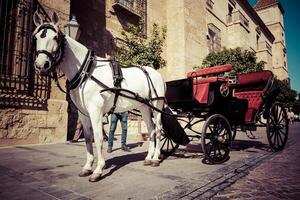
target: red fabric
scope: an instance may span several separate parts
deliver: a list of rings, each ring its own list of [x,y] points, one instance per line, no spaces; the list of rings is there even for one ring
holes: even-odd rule
[[[208,103],[208,99],[209,87],[210,83],[213,83],[219,81],[225,81],[225,78],[221,77],[210,77],[206,78],[195,78],[193,82],[193,88],[194,98],[197,99],[198,102],[201,103],[205,104]]]
[[[272,78],[273,77],[273,73],[271,71],[265,70],[263,71],[255,72],[244,74],[242,74],[238,75],[238,84],[241,85],[251,84],[261,82],[266,82]]]
[[[232,65],[228,64],[225,64],[225,65],[210,67],[210,68],[195,70],[197,71],[192,71],[187,73],[187,77],[191,78],[193,77],[197,77],[206,75],[217,74],[225,72],[228,72],[232,70]]]
[[[235,91],[234,96],[240,99],[247,99],[248,101],[248,109],[245,115],[245,121],[249,123],[253,122],[255,115],[259,108],[262,102],[262,91],[249,91],[245,92],[236,92]]]
[[[200,84],[194,84],[193,87],[194,98],[200,103],[204,104],[208,103],[209,84],[210,83],[202,83]]]

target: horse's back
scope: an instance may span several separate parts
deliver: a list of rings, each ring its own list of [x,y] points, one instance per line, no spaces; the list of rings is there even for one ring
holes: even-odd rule
[[[147,95],[149,94],[149,90],[151,87],[152,91],[154,88],[156,92],[158,96],[164,96],[165,94],[165,83],[160,73],[154,69],[150,67],[143,67],[143,68],[146,72],[146,73],[141,69],[138,67],[131,67],[127,68],[122,68],[123,75],[124,79],[121,87],[131,90],[138,92],[145,93],[143,94]],[[145,98],[147,96],[141,95]]]

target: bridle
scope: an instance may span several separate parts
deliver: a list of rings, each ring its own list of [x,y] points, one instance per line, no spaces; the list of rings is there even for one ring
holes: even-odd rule
[[[52,65],[48,68],[53,70],[53,67],[58,65],[62,59],[64,51],[65,35],[65,34],[55,28],[52,24],[46,23],[47,24],[43,24],[34,32],[32,41],[35,43],[36,42],[36,38],[35,35],[41,31],[43,30],[46,34],[47,29],[49,29],[53,31],[58,34],[56,42],[57,40],[58,47],[56,51],[52,53],[46,50],[37,50],[35,54],[35,57],[38,57],[39,54],[43,54],[47,55],[50,60],[51,64]],[[42,34],[43,36],[43,33]]]

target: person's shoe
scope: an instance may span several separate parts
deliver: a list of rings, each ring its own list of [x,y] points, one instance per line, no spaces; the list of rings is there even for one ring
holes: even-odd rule
[[[121,149],[126,152],[131,152],[130,148],[128,146],[124,145],[122,145]]]
[[[107,153],[112,153],[112,147],[110,146],[108,146],[107,151]]]

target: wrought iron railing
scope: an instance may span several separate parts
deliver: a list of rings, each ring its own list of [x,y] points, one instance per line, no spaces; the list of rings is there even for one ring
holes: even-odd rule
[[[46,13],[36,0],[1,0],[0,3],[0,81],[0,108],[16,108],[39,109],[46,109],[47,105],[47,100],[50,95],[50,81],[49,77],[40,77],[35,74],[33,65],[34,53],[34,48],[32,44],[32,38],[31,36],[34,29],[33,20],[33,14],[37,9],[42,17],[43,16],[47,21],[49,18]]]
[[[140,17],[144,16],[146,9],[145,11],[146,0],[114,0],[114,4],[117,5],[121,6],[134,14],[135,14]]]

